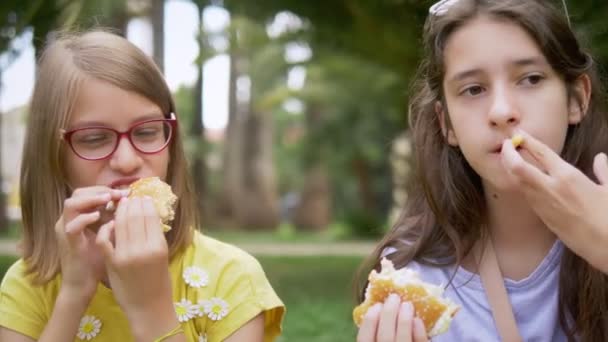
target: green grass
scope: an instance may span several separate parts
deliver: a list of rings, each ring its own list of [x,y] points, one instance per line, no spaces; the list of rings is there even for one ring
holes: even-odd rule
[[[361,261],[360,257],[333,257],[316,256],[312,257],[258,257],[273,287],[288,308],[283,324],[283,333],[278,342],[285,342],[350,342],[355,340],[356,332],[351,313],[354,306],[352,287],[352,280],[356,269]],[[0,278],[4,276],[5,271],[17,258],[12,256],[0,256]]]
[[[338,222],[330,224],[326,229],[319,231],[315,231],[297,230],[293,225],[284,223],[277,228],[273,230],[251,231],[239,229],[204,228],[203,233],[207,235],[226,242],[233,243],[245,242],[250,243],[279,243],[283,242],[296,243],[322,243],[369,240],[369,238],[356,236],[352,234],[351,229],[347,226]]]
[[[321,243],[370,240],[365,237],[358,237],[352,234],[351,229],[347,225],[337,222],[330,224],[327,229],[319,231],[311,231],[297,230],[293,225],[284,223],[277,228],[273,230],[250,231],[242,229],[224,229],[216,227],[203,228],[203,233],[224,242],[233,243],[280,243],[284,242],[295,243]],[[19,238],[21,233],[21,224],[18,220],[9,223],[8,227],[0,229],[0,239],[7,239],[14,240]]]
[[[352,320],[352,310],[354,306],[352,287],[352,280],[356,269],[361,261],[359,257],[259,257],[260,262],[264,268],[272,285],[287,307],[287,312],[283,326],[284,333],[278,341],[293,342],[305,341],[328,342],[355,341],[356,330]]]

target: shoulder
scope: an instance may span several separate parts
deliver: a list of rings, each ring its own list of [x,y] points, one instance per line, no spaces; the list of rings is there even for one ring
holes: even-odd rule
[[[204,235],[198,232],[195,232],[191,246],[187,248],[180,258],[176,267],[185,269],[190,266],[196,266],[204,269],[217,282],[220,287],[236,282],[247,283],[255,287],[267,283],[266,275],[261,265],[256,258],[245,251],[235,246]]]
[[[25,261],[24,263],[23,259],[18,259],[8,268],[5,274],[2,282],[3,284],[7,281],[17,278],[23,278],[24,276],[24,272],[26,268]]]
[[[413,270],[417,272],[422,280],[430,283],[446,285],[453,277],[455,269],[455,266],[441,266],[431,265],[417,261],[411,261],[407,266],[408,268]]]
[[[255,257],[238,247],[204,235],[196,231],[193,239],[192,254],[192,258],[200,262],[207,264],[213,264],[220,268],[240,269],[244,272],[256,272],[261,271],[261,265]]]
[[[26,274],[27,264],[20,258],[9,268],[4,276],[0,289],[0,325],[30,337],[37,339],[44,327],[50,315],[58,287],[58,277],[43,285],[37,285],[33,283],[30,275]]]
[[[36,293],[40,296],[52,296],[56,291],[59,283],[60,275],[56,276],[48,282],[43,284],[38,284],[34,283],[32,275],[27,273],[27,263],[22,259],[18,259],[9,267],[2,280],[0,287],[0,292],[3,296],[29,293],[30,295]],[[24,297],[23,300],[28,301],[30,297]]]
[[[210,341],[221,341],[242,327],[252,319],[263,312],[265,317],[265,340],[270,341],[279,334],[284,310],[284,305],[273,289],[260,263],[250,254],[237,247],[203,235],[199,232],[195,232],[192,243],[182,254],[172,261],[172,267],[178,282],[174,287],[174,294],[176,301],[185,298],[187,303],[198,303],[202,318],[195,321],[197,331],[206,333]]]
[[[4,276],[2,280],[1,289],[2,293],[13,292],[25,288],[34,288],[31,276],[27,274],[27,266],[26,262],[22,259],[18,259],[9,267]]]

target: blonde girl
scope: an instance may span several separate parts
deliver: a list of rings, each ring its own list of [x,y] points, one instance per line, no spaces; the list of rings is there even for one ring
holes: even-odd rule
[[[166,83],[151,59],[124,38],[102,31],[94,31],[82,34],[60,34],[49,43],[39,61],[35,88],[29,113],[20,185],[23,223],[22,257],[9,269],[0,288],[0,340],[4,342],[47,341],[272,341],[279,335],[284,306],[273,290],[258,262],[244,251],[199,234],[195,200],[179,132],[179,116]],[[172,229],[163,235],[157,212],[150,198],[126,198],[128,185],[143,177],[158,177],[168,183],[178,198]],[[102,209],[111,201],[118,203],[115,214],[109,215]]]

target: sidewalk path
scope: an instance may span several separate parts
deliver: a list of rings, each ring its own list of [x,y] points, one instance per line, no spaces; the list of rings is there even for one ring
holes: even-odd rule
[[[281,242],[273,243],[250,243],[234,242],[233,244],[254,255],[261,256],[313,256],[317,255],[330,256],[367,256],[372,252],[375,245],[373,242],[338,242],[316,243],[285,243]],[[6,240],[0,240],[0,255],[17,255],[16,241]]]

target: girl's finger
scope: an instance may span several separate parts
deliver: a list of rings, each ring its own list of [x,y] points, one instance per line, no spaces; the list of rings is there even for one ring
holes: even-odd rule
[[[504,140],[501,151],[502,157],[502,163],[509,173],[515,177],[518,181],[531,186],[535,189],[543,189],[547,188],[547,184],[550,180],[549,176],[544,173],[533,165],[524,160],[518,151],[514,147],[510,140]]]
[[[416,342],[426,342],[428,341],[428,337],[426,331],[426,329],[423,322],[420,318],[415,318],[413,322],[413,341]]]
[[[97,234],[96,240],[96,244],[100,247],[106,259],[112,260],[114,253],[114,247],[112,241],[112,233],[114,229],[114,221],[112,220],[101,226]]]
[[[107,192],[103,193],[93,193],[85,194],[77,196],[73,196],[65,200],[64,204],[64,208],[65,220],[69,221],[80,213],[88,211],[92,211],[101,206],[103,206],[111,200],[112,198],[111,194]]]
[[[154,205],[153,200],[147,196],[142,199],[143,217],[144,215],[146,236],[148,240],[151,244],[156,246],[161,243],[164,239],[164,235],[162,231],[161,222],[160,218]]]
[[[73,242],[83,231],[87,226],[94,223],[98,221],[100,217],[100,213],[96,211],[95,212],[83,214],[79,215],[65,225],[65,235],[68,241]]]
[[[604,185],[608,184],[608,156],[604,153],[600,153],[595,156],[593,166],[594,173],[600,183],[600,184]]]
[[[136,197],[131,199],[130,198],[128,209],[128,219],[127,232],[129,244],[130,247],[137,248],[147,242],[146,230],[145,229],[146,221],[144,217],[143,205],[142,202],[143,202],[141,197]]]
[[[550,175],[552,175],[556,172],[558,172],[563,165],[567,163],[554,151],[549,147],[526,132],[521,130],[517,132],[523,137],[523,141],[521,147],[530,153],[534,159],[538,161],[542,168]]]
[[[368,310],[364,316],[363,321],[359,329],[357,337],[357,342],[372,342],[376,341],[376,337],[377,329],[380,313],[382,309],[383,305],[378,303],[368,309]]]
[[[382,311],[380,316],[380,320],[378,326],[377,339],[380,341],[394,341],[396,332],[397,323],[397,319],[401,302],[401,298],[395,294],[391,294],[386,300]]]
[[[119,202],[116,210],[114,222],[115,243],[115,248],[118,250],[123,251],[128,239],[128,234],[127,230],[128,220],[127,214],[128,204],[131,199],[122,198]]]
[[[411,342],[412,340],[413,322],[414,308],[411,302],[403,302],[400,306],[398,319],[397,324],[396,341],[401,342]]]
[[[109,193],[113,196],[116,194],[120,193],[120,190],[109,188],[111,187],[101,186],[89,186],[91,187],[78,188],[73,191],[71,195],[71,197],[77,197],[89,195],[101,194],[105,193]]]

